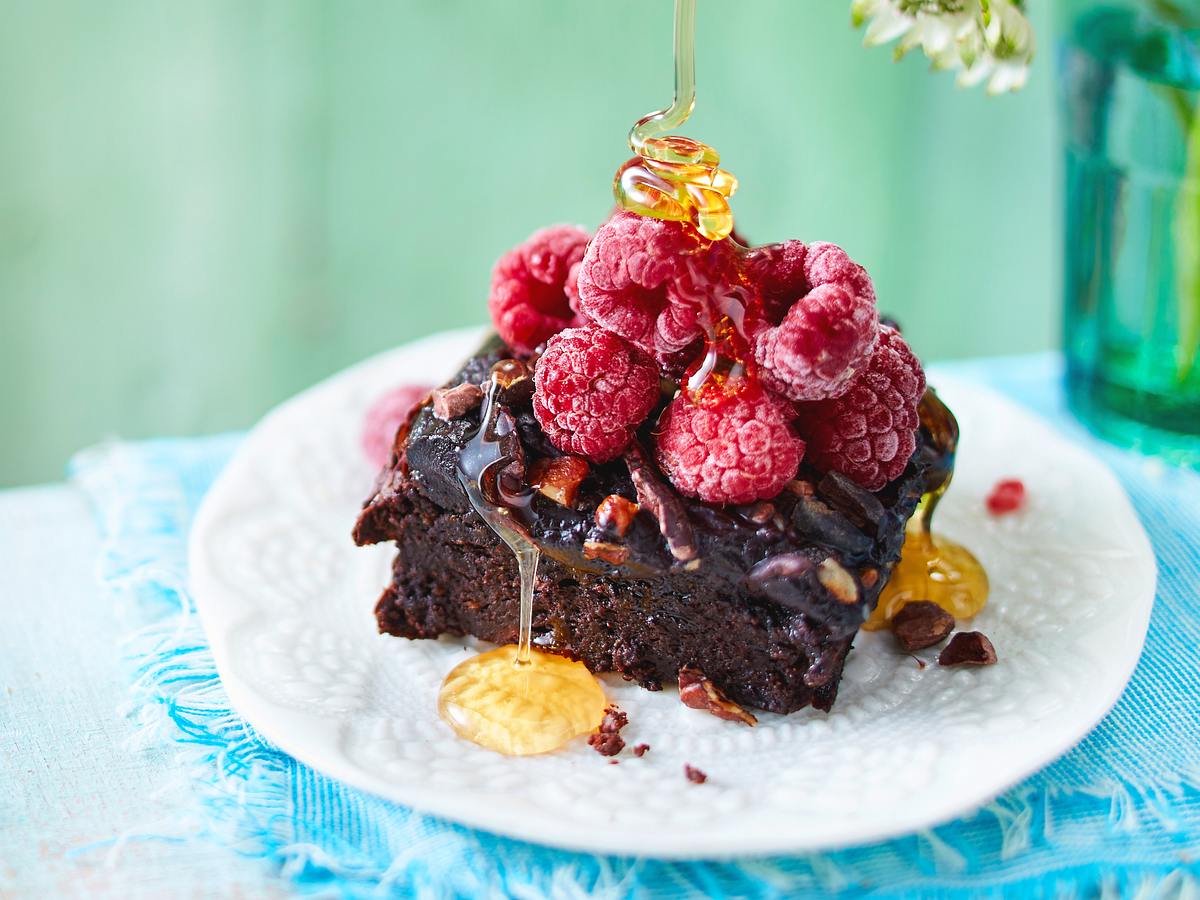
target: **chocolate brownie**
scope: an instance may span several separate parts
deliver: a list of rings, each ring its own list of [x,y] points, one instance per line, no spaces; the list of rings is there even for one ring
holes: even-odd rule
[[[848,650],[899,557],[906,523],[924,490],[927,473],[944,468],[948,460],[925,429],[904,474],[877,492],[868,492],[844,476],[805,468],[777,498],[744,506],[713,505],[679,495],[648,458],[648,426],[622,458],[576,471],[567,491],[534,493],[523,528],[541,551],[534,611],[534,638],[539,648],[581,660],[594,672],[614,671],[654,691],[684,668],[698,670],[736,703],[785,714],[809,705],[826,710],[833,704]],[[359,545],[395,541],[397,549],[392,578],[376,605],[380,631],[410,639],[469,634],[500,644],[517,640],[518,578],[514,554],[473,509],[459,479],[459,458],[481,426],[481,406],[477,403],[451,419],[438,416],[432,402],[416,410],[397,434],[392,456],[353,530]],[[562,457],[546,439],[531,412],[526,379],[499,393],[499,415],[505,416],[518,443],[506,474],[527,480],[540,461]],[[494,337],[446,385],[487,384],[494,365],[515,355]],[[627,510],[632,516],[597,515],[597,507],[613,496]],[[510,374],[524,366],[507,363]]]

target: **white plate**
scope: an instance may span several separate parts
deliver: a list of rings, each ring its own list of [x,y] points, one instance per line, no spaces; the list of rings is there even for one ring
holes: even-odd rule
[[[786,717],[764,714],[753,730],[681,706],[673,689],[654,694],[606,675],[606,692],[629,713],[628,745],[646,742],[653,748],[640,760],[625,752],[614,766],[579,741],[555,755],[508,759],[456,739],[436,715],[435,696],[443,675],[469,652],[461,641],[409,641],[376,634],[372,608],[389,572],[389,547],[356,548],[349,531],[375,476],[357,446],[364,410],[384,389],[406,381],[436,382],[454,372],[481,336],[473,330],[442,334],[373,358],[299,395],[270,414],[252,431],[205,499],[192,532],[190,559],[193,589],[222,679],[235,707],[265,736],[296,758],[344,782],[458,822],[549,845],[594,852],[685,858],[809,850],[871,841],[929,826],[969,812],[1063,753],[1085,735],[1117,700],[1139,657],[1154,594],[1155,566],[1149,542],[1120,486],[1101,463],[995,392],[945,379],[933,379],[961,422],[963,437],[955,483],[938,514],[940,528],[975,550],[992,576],[993,600],[972,625],[992,637],[1001,662],[984,670],[921,668],[885,634],[860,634],[832,714],[806,710]],[[985,514],[983,500],[994,481],[1019,476],[1029,488],[1029,508],[998,519]],[[709,782],[693,786],[682,774],[685,761],[708,772]]]

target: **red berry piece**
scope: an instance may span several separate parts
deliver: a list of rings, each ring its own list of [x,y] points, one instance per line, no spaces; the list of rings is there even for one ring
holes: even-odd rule
[[[795,474],[804,455],[805,445],[790,425],[790,411],[783,402],[762,391],[744,391],[715,406],[695,406],[685,394],[678,395],[662,414],[657,427],[656,459],[680,493],[714,503],[747,503],[776,496]]]
[[[767,324],[755,335],[754,354],[766,386],[796,401],[830,400],[845,393],[855,377],[869,362],[880,329],[874,290],[864,269],[833,244],[792,241],[751,250],[746,259],[746,271],[761,293]]]
[[[613,459],[627,448],[637,427],[646,419],[659,398],[659,378],[657,366],[647,354],[620,337],[594,325],[563,330],[550,339],[536,366],[533,413],[552,444],[563,451],[599,463]]]
[[[1022,481],[1018,479],[1006,479],[997,482],[986,500],[987,510],[994,515],[1005,515],[1019,510],[1025,505],[1026,495],[1026,490]]]
[[[489,310],[495,327],[501,338],[518,354],[527,355],[553,335],[579,321],[572,304],[575,291],[570,279],[578,276],[578,265],[583,258],[589,238],[587,231],[575,226],[558,225],[541,230],[499,259],[493,271]]]
[[[878,343],[865,370],[856,377],[847,393],[833,400],[798,404],[797,428],[807,441],[809,460],[819,469],[840,471],[870,491],[878,490],[902,473],[915,450],[919,402],[925,390],[925,377],[919,362],[898,331],[885,325],[880,330]]]
[[[698,237],[688,225],[624,212],[614,215],[600,228],[585,254],[578,276],[578,309],[584,316],[657,357],[666,369],[676,374],[686,363],[686,350],[699,346],[706,329],[712,330],[724,301],[718,297],[735,289],[740,281],[736,249],[727,241],[712,243]]]
[[[396,432],[412,410],[429,395],[432,387],[425,385],[402,385],[382,395],[371,405],[365,416],[361,436],[361,445],[364,455],[378,469],[389,462]]]

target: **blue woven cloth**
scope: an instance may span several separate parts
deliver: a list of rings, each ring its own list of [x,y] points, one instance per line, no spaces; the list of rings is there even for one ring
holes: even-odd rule
[[[106,543],[99,574],[117,607],[140,623],[127,642],[133,670],[131,709],[139,728],[154,739],[176,742],[201,799],[207,834],[228,842],[234,851],[265,858],[298,889],[350,896],[733,896],[805,896],[837,891],[856,896],[1058,895],[1174,896],[1197,891],[1200,872],[1200,476],[1109,447],[1084,434],[1062,408],[1058,357],[1039,356],[957,364],[942,370],[989,384],[1037,411],[1091,447],[1120,476],[1150,534],[1160,565],[1159,591],[1144,655],[1119,706],[1075,750],[969,818],[912,836],[832,853],[715,863],[677,863],[573,854],[488,835],[413,812],[327,779],[272,747],[230,709],[187,592],[186,542],[189,523],[201,497],[239,442],[237,436],[110,445],[80,454],[72,464],[73,476],[94,499]]]

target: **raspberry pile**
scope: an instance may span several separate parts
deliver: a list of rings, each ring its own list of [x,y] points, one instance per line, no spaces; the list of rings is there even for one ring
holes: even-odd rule
[[[714,503],[748,503],[776,496],[805,461],[821,470],[841,472],[872,491],[901,475],[915,449],[919,402],[926,386],[921,366],[897,330],[880,322],[873,285],[865,270],[834,244],[790,241],[747,250],[732,240],[707,241],[686,224],[618,211],[590,239],[581,228],[558,226],[541,231],[502,258],[495,271],[489,304],[498,333],[520,355],[541,351],[535,370],[534,414],[550,442],[560,450],[599,463],[621,456],[642,433],[660,467],[680,493]],[[675,391],[663,394],[661,378],[675,384]]]

